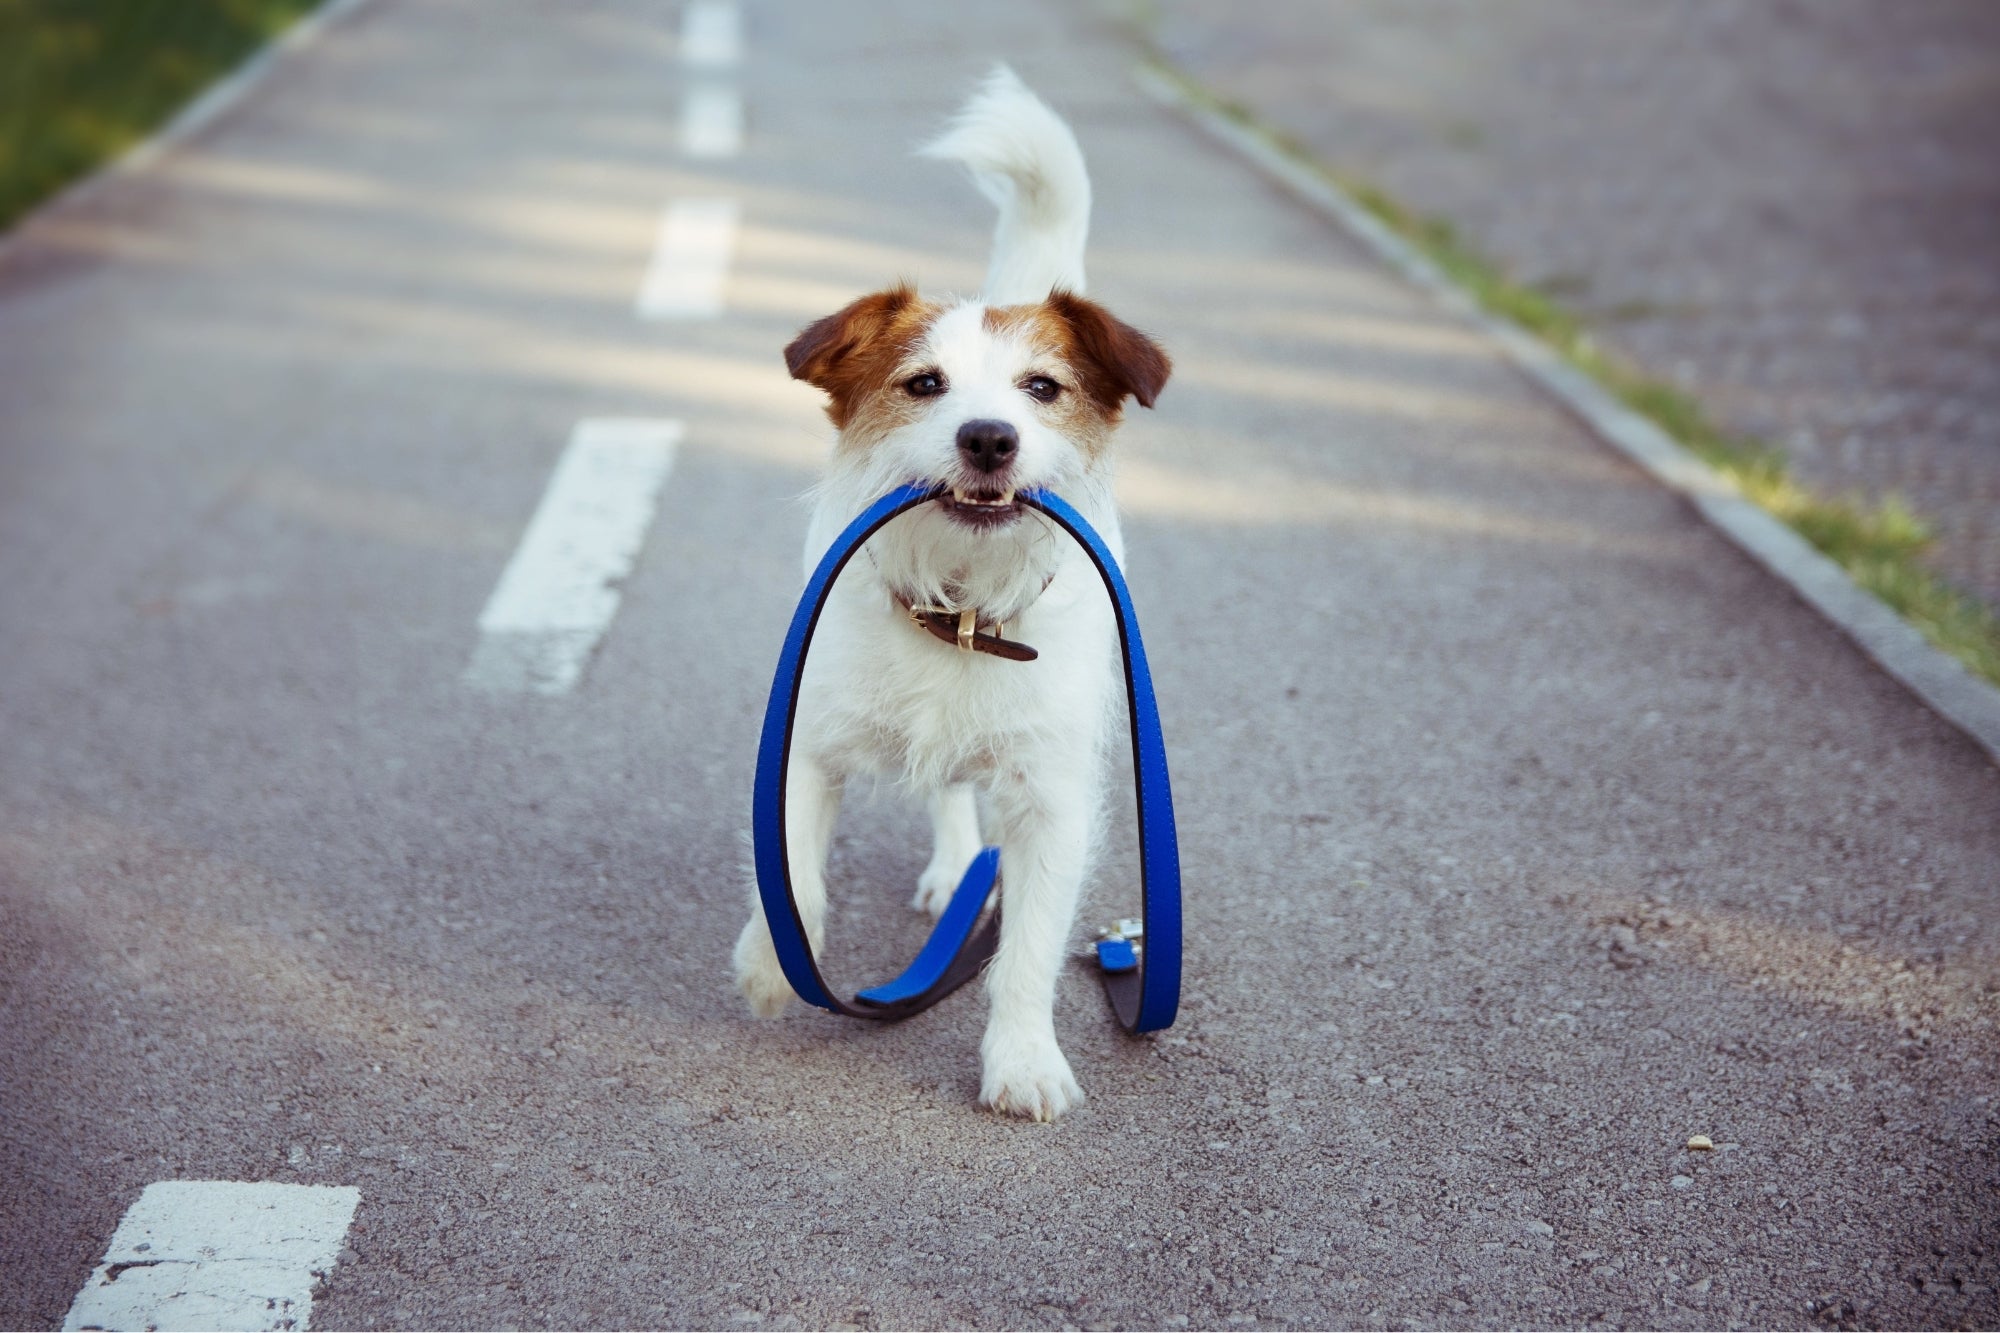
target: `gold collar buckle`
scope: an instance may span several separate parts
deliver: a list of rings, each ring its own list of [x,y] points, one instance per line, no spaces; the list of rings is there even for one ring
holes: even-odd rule
[[[1005,621],[992,624],[990,633],[980,634],[977,609],[928,606],[904,603],[912,624],[966,653],[984,652],[1017,661],[1033,661],[1038,656],[1032,647],[1007,639],[1008,625]]]

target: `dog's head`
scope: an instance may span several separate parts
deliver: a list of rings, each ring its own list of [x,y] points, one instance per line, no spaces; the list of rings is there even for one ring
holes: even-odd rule
[[[1022,516],[1013,494],[1030,487],[1058,489],[1085,477],[1103,458],[1128,396],[1150,408],[1168,377],[1171,362],[1157,343],[1089,300],[1059,290],[1040,303],[997,307],[973,303],[946,305],[920,298],[910,287],[900,286],[867,296],[804,329],[785,351],[791,374],[828,392],[828,413],[841,434],[835,468],[852,468],[884,483],[929,482],[949,487],[953,496],[937,506],[955,523],[973,532],[1005,529]]]
[[[1150,408],[1170,373],[1169,358],[1156,343],[1091,301],[1058,290],[1039,303],[1004,306],[929,301],[899,285],[861,299],[804,329],[785,351],[790,372],[829,394],[828,413],[841,434],[825,489],[849,514],[898,484],[929,483],[949,488],[949,497],[902,516],[869,544],[877,571],[899,595],[929,604],[975,606],[1006,619],[1035,601],[1064,551],[1047,521],[1027,522],[1017,492],[1046,487],[1078,503],[1086,492],[1108,496],[1108,448],[1128,396]]]

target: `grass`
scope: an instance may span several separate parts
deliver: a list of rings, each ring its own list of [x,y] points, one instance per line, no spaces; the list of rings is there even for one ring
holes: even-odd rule
[[[9,225],[34,206],[129,147],[305,12],[318,0],[0,0],[0,229]]]
[[[1947,653],[1987,680],[2000,685],[2000,617],[1980,600],[1956,588],[1924,561],[1934,539],[1933,529],[1895,494],[1874,503],[1856,493],[1832,498],[1809,490],[1791,475],[1783,452],[1769,442],[1723,430],[1688,392],[1650,376],[1629,361],[1597,345],[1581,317],[1546,290],[1519,282],[1465,241],[1448,221],[1414,212],[1377,187],[1321,163],[1303,144],[1263,123],[1248,107],[1215,97],[1155,51],[1153,67],[1196,100],[1238,122],[1336,186],[1419,251],[1489,311],[1534,334],[1732,482],[1752,501],[1790,526]]]

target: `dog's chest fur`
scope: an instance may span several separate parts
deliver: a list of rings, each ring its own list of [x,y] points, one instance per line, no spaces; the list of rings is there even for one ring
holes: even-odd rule
[[[829,606],[805,685],[806,741],[832,771],[896,777],[925,792],[965,781],[986,785],[1001,776],[1019,777],[1052,757],[1094,744],[1102,723],[1116,630],[1101,600],[1076,595],[1091,571],[1067,563],[1039,600],[1009,628],[1010,636],[1033,645],[1042,656],[1030,663],[959,651],[918,628],[874,585],[839,590]]]

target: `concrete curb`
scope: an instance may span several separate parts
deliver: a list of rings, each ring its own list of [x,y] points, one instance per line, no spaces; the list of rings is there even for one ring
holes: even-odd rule
[[[305,49],[332,27],[368,5],[372,0],[327,0],[186,105],[154,133],[132,145],[118,157],[77,180],[23,214],[0,237],[0,264],[4,262],[36,222],[80,201],[114,179],[142,172],[173,150],[192,141],[241,103],[284,57]]]
[[[1670,490],[1682,495],[1713,525],[1843,631],[1884,670],[1976,743],[1995,764],[2000,766],[2000,691],[1927,642],[1923,635],[1789,527],[1742,496],[1730,482],[1549,347],[1512,322],[1489,314],[1424,256],[1342,190],[1252,130],[1190,95],[1178,82],[1145,64],[1132,71],[1142,90],[1242,155],[1310,206],[1326,214],[1417,287],[1491,337],[1522,373],[1555,398],[1597,436]]]

